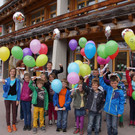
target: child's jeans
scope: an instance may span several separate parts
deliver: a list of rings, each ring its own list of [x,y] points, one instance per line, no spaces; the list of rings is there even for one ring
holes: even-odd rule
[[[106,117],[107,127],[107,131],[108,135],[118,135],[118,128],[117,130],[118,126],[117,124],[118,120],[118,117],[110,114],[106,113]]]
[[[24,125],[27,126],[31,126],[31,101],[21,101],[22,108],[24,119]]]
[[[44,108],[40,107],[35,107],[34,105],[33,118],[33,127],[36,128],[37,128],[37,124],[38,116],[39,116],[40,120],[40,127],[43,127],[44,125]],[[38,115],[38,114],[39,114],[39,115]]]
[[[49,120],[52,120],[52,115],[54,115],[54,120],[57,120],[57,110],[56,112],[54,106],[52,102],[50,102],[48,107],[49,111],[48,109]]]
[[[57,111],[57,128],[66,129],[67,128],[67,124],[68,112],[67,110],[63,111],[64,110],[61,110]]]
[[[91,135],[92,133],[92,129],[94,121],[95,119],[95,129],[94,132],[95,130],[95,135],[98,135],[99,134],[99,130],[100,124],[101,114],[100,113],[96,113],[91,111],[90,110],[89,115],[88,127],[87,131],[88,135]]]

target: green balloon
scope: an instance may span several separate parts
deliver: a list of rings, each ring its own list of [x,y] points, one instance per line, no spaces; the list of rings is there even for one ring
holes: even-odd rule
[[[23,53],[22,49],[18,46],[14,46],[11,51],[12,55],[17,59],[21,60],[23,57]]]
[[[48,59],[48,57],[44,54],[42,54],[38,56],[36,60],[36,66],[39,67],[43,66],[47,63]]]
[[[132,96],[132,97],[135,101],[135,91],[133,91]]]
[[[84,48],[87,42],[87,39],[85,37],[81,37],[79,40],[79,44],[81,48]]]
[[[28,55],[23,58],[23,63],[28,67],[34,67],[36,64],[35,59],[31,56]]]
[[[89,75],[91,73],[91,69],[89,65],[88,64],[84,64],[80,66],[80,75],[84,77],[85,76]]]
[[[109,56],[107,54],[106,56],[105,48],[105,44],[100,44],[98,47],[97,52],[100,57],[104,59],[105,59]]]
[[[114,54],[118,49],[118,43],[116,41],[112,40],[111,40],[107,42],[105,48],[106,55],[108,55],[109,56]]]

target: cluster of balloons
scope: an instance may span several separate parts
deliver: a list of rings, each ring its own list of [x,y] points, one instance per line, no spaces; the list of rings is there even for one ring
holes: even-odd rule
[[[135,37],[134,32],[130,29],[124,29],[122,32],[122,37],[131,49],[131,50],[135,50]]]
[[[82,48],[80,52],[82,56],[84,56],[88,58],[88,59],[92,59],[94,56],[96,52],[96,47],[94,42],[92,41],[86,41],[88,40],[84,37],[82,37],[78,40],[80,41],[78,43],[75,39],[71,39],[69,42],[69,46],[72,51],[74,51],[77,47],[79,43],[80,48],[81,47]]]
[[[79,81],[80,80],[79,75],[84,76],[82,77],[89,75],[91,72],[91,67],[90,69],[89,65],[81,63],[83,62],[79,60],[76,60],[76,61],[69,64],[68,69],[68,74],[67,79],[70,84],[77,84]]]
[[[19,60],[23,59],[24,64],[28,67],[32,67],[36,66],[39,67],[43,66],[47,63],[48,59],[48,57],[46,55],[48,51],[48,47],[44,44],[41,44],[39,40],[35,39],[33,39],[30,43],[30,48],[24,48],[23,50],[18,46],[14,46],[11,51],[12,54],[15,58]],[[34,54],[39,54],[37,53],[41,54],[36,58],[36,62],[35,60],[32,56],[32,52]]]
[[[0,48],[0,59],[4,62],[9,58],[10,54],[10,50],[6,47],[4,47],[4,46]]]
[[[101,65],[102,64],[106,64],[111,60],[109,59],[114,59],[118,54],[119,51],[118,44],[116,41],[112,40],[109,41],[105,44],[100,44],[97,49],[97,52],[99,56],[97,58],[97,62]]]

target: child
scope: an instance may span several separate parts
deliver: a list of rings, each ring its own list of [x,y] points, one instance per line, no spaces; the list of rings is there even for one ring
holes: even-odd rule
[[[44,111],[47,111],[48,109],[48,94],[46,88],[43,87],[44,83],[44,81],[40,79],[37,79],[37,87],[35,87],[32,85],[34,80],[35,80],[35,76],[32,80],[32,81],[29,82],[29,87],[33,92],[32,99],[32,103],[34,107],[33,116],[33,133],[37,133],[37,124],[38,114],[39,112],[40,122],[40,127],[42,131],[45,131],[44,120]]]
[[[54,115],[54,123],[57,124],[57,112],[55,110],[53,103],[53,96],[55,92],[53,91],[51,87],[51,83],[56,77],[57,76],[53,73],[52,72],[49,76],[50,85],[49,86],[49,104],[48,108],[50,109],[48,109],[49,115],[49,125],[52,125],[53,124],[52,119],[52,115]]]
[[[30,132],[31,128],[31,102],[32,98],[30,96],[32,92],[28,86],[29,84],[30,79],[30,75],[29,73],[25,73],[24,76],[24,82],[23,79],[22,80],[18,74],[18,76],[22,84],[23,84],[21,94],[22,107],[24,118],[24,127],[23,129],[24,131],[29,130]]]
[[[83,89],[84,89],[88,96],[88,98],[86,108],[89,112],[89,116],[88,127],[87,131],[88,135],[91,135],[92,133],[93,124],[95,123],[94,130],[96,135],[98,135],[99,134],[100,122],[102,109],[104,105],[104,91],[100,90],[99,87],[99,80],[96,78],[95,77],[92,81],[92,88],[89,88],[86,84],[86,82],[87,78],[85,78],[83,85]]]
[[[111,86],[106,85],[103,79],[103,72],[100,73],[100,79],[99,77],[100,83],[100,85],[104,88],[107,93],[106,98],[104,109],[105,113],[106,111],[106,115],[107,129],[108,135],[117,135],[118,133],[118,128],[117,124],[118,118],[119,117],[123,114],[124,110],[124,101],[125,103],[124,95],[123,91],[118,89],[118,79],[116,75],[112,75],[110,78],[110,84]]]
[[[63,79],[62,82],[62,88],[59,94],[55,93],[53,97],[53,101],[55,108],[55,109],[57,112],[57,127],[56,131],[59,132],[60,132],[61,129],[63,129],[63,133],[64,132],[68,131],[66,130],[67,128],[67,124],[68,112],[71,108],[70,107],[71,101],[70,94],[71,94],[69,90],[66,88],[68,84],[67,80],[65,79]],[[59,110],[59,108],[61,109],[63,110]]]
[[[16,123],[16,107],[19,103],[20,99],[20,88],[21,90],[20,84],[20,80],[16,78],[16,70],[15,68],[11,68],[9,72],[9,78],[8,78],[4,80],[4,79],[2,80],[3,84],[4,95],[3,93],[3,95],[5,104],[6,112],[6,119],[8,132],[12,132],[12,130],[10,124],[10,108],[12,104],[12,125],[13,131],[17,131],[15,123]]]
[[[84,108],[86,103],[87,97],[86,93],[83,91],[82,87],[82,83],[79,83],[78,88],[80,89],[76,91],[74,89],[71,94],[71,98],[74,98],[73,106],[75,109],[75,113],[76,113],[75,115],[76,119],[76,123],[77,127],[75,131],[74,130],[74,134],[76,134],[80,132],[80,135],[83,135],[83,126],[84,122],[85,108]],[[80,123],[80,127],[79,129],[79,125]]]
[[[133,90],[134,92],[135,90],[135,73],[132,73],[130,78],[129,73],[129,71],[130,73],[129,68],[127,68],[126,73],[126,77],[128,84],[128,88],[127,95],[129,96],[130,108],[130,121],[129,125],[131,125],[135,126],[135,101],[132,97]]]
[[[121,81],[122,79],[122,75],[124,74],[120,73],[117,73],[119,83],[118,84],[118,89],[119,89],[123,90],[125,101],[125,105],[126,103],[126,89],[125,84]],[[119,125],[120,127],[124,127],[123,122],[123,113],[119,119]]]

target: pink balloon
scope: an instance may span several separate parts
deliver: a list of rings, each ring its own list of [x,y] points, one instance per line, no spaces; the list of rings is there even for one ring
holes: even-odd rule
[[[106,59],[104,59],[99,56],[97,58],[97,62],[101,65],[105,65],[106,63]]]
[[[78,83],[80,79],[78,74],[74,72],[72,72],[68,74],[67,79],[70,84],[77,84]]]
[[[107,63],[110,63],[108,62],[112,59],[108,56],[105,60],[107,65]]]
[[[33,53],[33,54],[37,54],[40,50],[41,48],[41,44],[39,40],[35,39],[33,39],[30,43],[30,48]]]
[[[95,46],[95,42],[91,40],[90,40],[85,44],[87,45],[89,43],[93,43]]]

